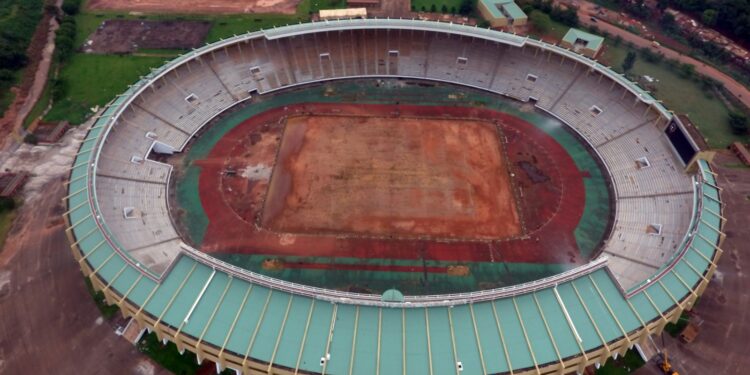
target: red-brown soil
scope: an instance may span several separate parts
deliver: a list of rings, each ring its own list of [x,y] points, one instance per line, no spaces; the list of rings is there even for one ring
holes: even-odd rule
[[[489,122],[459,119],[333,115],[291,116],[287,122],[264,207],[262,226],[276,232],[310,234],[355,234],[382,237],[478,238],[497,239],[520,235],[521,228],[497,127]]]
[[[205,160],[198,162],[202,167],[199,183],[199,191],[203,208],[210,222],[200,249],[209,253],[263,254],[270,256],[341,257],[395,259],[420,259],[456,262],[476,262],[480,261],[550,263],[583,263],[588,259],[578,259],[578,250],[573,233],[582,215],[585,201],[584,177],[564,148],[551,137],[531,124],[508,114],[478,108],[391,105],[324,104],[315,103],[291,106],[268,111],[247,120],[230,131],[216,144]],[[524,230],[522,235],[503,239],[472,238],[450,239],[438,236],[425,235],[418,238],[389,238],[368,234],[278,233],[265,229],[262,224],[263,205],[271,173],[278,173],[273,169],[285,119],[302,114],[416,118],[473,119],[481,123],[495,124],[500,130],[507,166],[512,176],[513,189]]]
[[[83,46],[84,52],[108,54],[113,53],[131,53],[141,49],[188,49],[197,48],[203,45],[207,34],[211,28],[211,23],[207,21],[166,20],[162,21],[140,20],[109,19],[102,22],[98,28],[88,38],[87,43]]]

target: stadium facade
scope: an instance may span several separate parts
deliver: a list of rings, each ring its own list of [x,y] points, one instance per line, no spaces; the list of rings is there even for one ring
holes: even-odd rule
[[[108,105],[84,138],[69,176],[66,219],[73,253],[82,271],[110,302],[162,339],[237,373],[424,374],[492,373],[537,374],[582,372],[587,365],[600,364],[660,332],[694,304],[712,278],[724,239],[721,192],[710,166],[673,114],[652,96],[607,67],[562,48],[528,38],[462,25],[405,20],[343,20],[289,26],[237,36],[187,53],[141,79]],[[548,278],[505,288],[449,295],[383,296],[342,292],[295,284],[255,274],[213,258],[182,243],[170,219],[167,198],[171,166],[147,159],[151,152],[178,152],[211,119],[239,102],[252,105],[252,97],[314,82],[362,77],[395,77],[438,81],[470,86],[529,103],[566,123],[588,141],[609,170],[616,195],[615,224],[600,257],[583,266]]]

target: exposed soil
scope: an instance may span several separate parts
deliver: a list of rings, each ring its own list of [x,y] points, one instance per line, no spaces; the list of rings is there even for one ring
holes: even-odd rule
[[[214,147],[205,160],[197,162],[201,167],[199,189],[202,206],[209,220],[203,243],[195,245],[209,253],[267,254],[271,257],[297,256],[396,259],[428,259],[455,262],[496,262],[566,263],[581,264],[589,259],[579,259],[574,231],[583,213],[585,201],[584,176],[561,145],[536,127],[514,116],[489,110],[458,107],[325,104],[305,104],[274,109],[249,119],[228,132]],[[301,114],[331,115],[360,114],[365,112],[373,116],[429,117],[438,114],[444,119],[469,119],[496,124],[504,139],[507,169],[513,174],[513,192],[526,235],[502,239],[472,238],[451,239],[427,234],[418,238],[388,238],[365,233],[278,233],[264,229],[258,220],[265,194],[264,187],[272,177],[268,174],[276,154],[273,144],[279,141],[280,119]],[[282,263],[266,265],[270,267],[323,267],[319,265]],[[317,167],[310,157],[309,167],[332,172],[331,159]],[[354,210],[356,200],[347,200]],[[399,236],[391,229],[382,232]],[[326,177],[330,183],[336,172]]]
[[[219,14],[244,13],[272,13],[295,14],[297,6],[301,0],[176,0],[91,0],[87,2],[87,9],[98,11],[102,10],[113,11],[156,13],[184,13]]]
[[[88,39],[83,48],[84,52],[108,54],[113,53],[130,53],[140,49],[190,49],[202,46],[212,24],[206,21],[178,21],[174,20],[164,21],[119,20],[114,19],[104,21]]]
[[[1,167],[26,172],[31,176],[23,191],[24,204],[20,208],[0,256],[0,362],[0,374],[128,374],[159,375],[169,373],[144,356],[133,346],[115,334],[116,326],[122,323],[119,317],[109,321],[104,320],[87,290],[79,266],[71,254],[62,216],[66,208],[62,200],[66,193],[65,182],[73,159],[87,130],[83,126],[69,131],[59,144],[54,146],[34,146],[23,144],[16,150],[0,150]]]
[[[508,171],[504,158],[497,128],[491,123],[473,120],[414,117],[382,117],[339,115],[301,115],[288,119],[265,205],[262,226],[277,232],[296,233],[366,234],[381,237],[482,238],[497,239],[515,236],[521,233],[520,219],[516,209]]]

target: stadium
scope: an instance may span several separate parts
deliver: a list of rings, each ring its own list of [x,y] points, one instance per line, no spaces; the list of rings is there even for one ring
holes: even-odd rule
[[[126,315],[179,348],[238,373],[421,374],[542,374],[583,372],[587,366],[599,365],[658,334],[694,304],[713,276],[724,238],[721,193],[709,163],[675,115],[644,90],[603,65],[568,50],[525,37],[461,25],[410,20],[367,19],[330,21],[286,26],[237,36],[189,52],[145,76],[105,108],[84,138],[70,172],[65,216],[72,250],[86,278]]]

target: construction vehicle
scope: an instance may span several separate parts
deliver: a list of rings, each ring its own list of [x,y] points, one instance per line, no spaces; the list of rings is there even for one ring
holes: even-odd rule
[[[667,350],[665,348],[662,352],[658,353],[656,363],[659,368],[663,374],[668,375],[680,375],[677,371],[673,369],[671,364],[669,361]]]

